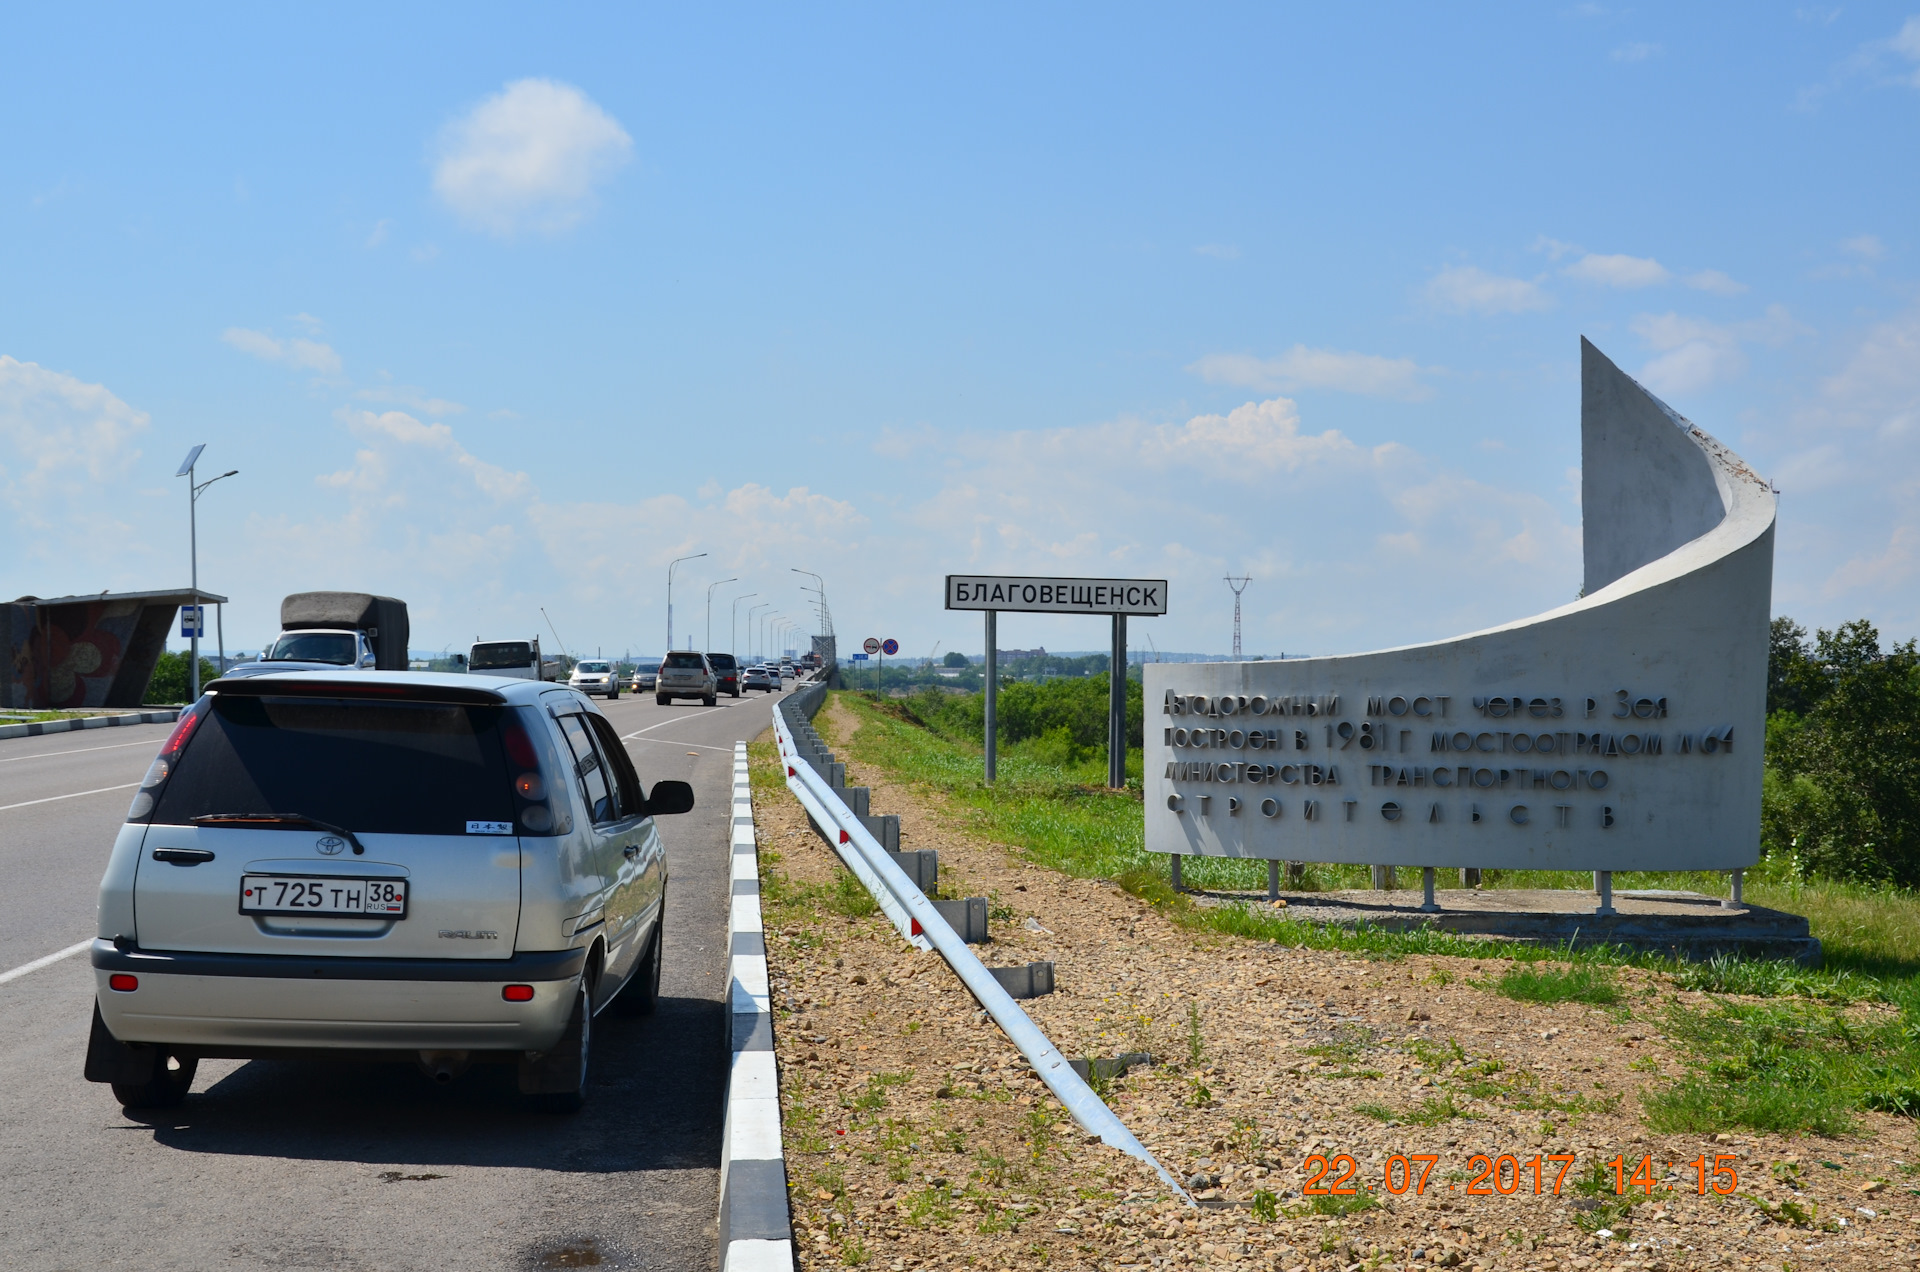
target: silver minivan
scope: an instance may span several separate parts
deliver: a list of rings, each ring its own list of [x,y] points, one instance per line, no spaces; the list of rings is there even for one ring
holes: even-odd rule
[[[85,1071],[128,1107],[167,1106],[186,1098],[199,1058],[315,1057],[410,1060],[444,1083],[474,1063],[514,1064],[523,1094],[554,1112],[579,1109],[586,1091],[593,1015],[610,1006],[644,1015],[658,999],[667,866],[654,818],[692,808],[692,787],[666,780],[645,791],[619,736],[586,697],[561,685],[474,675],[309,672],[215,681],[178,723],[137,791],[102,880],[92,961],[98,989]]]

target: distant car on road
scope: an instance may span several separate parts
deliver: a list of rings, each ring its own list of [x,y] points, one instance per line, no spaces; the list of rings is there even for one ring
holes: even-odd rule
[[[668,705],[677,698],[698,697],[708,706],[716,705],[716,679],[705,655],[696,651],[673,651],[665,656],[656,679],[656,700],[658,705]]]
[[[740,669],[733,655],[728,653],[709,653],[706,658],[716,677],[716,692],[726,692],[735,698],[741,697]]]
[[[628,687],[635,693],[654,690],[657,683],[657,676],[660,665],[658,661],[644,661],[636,665]]]
[[[538,637],[526,641],[514,640],[476,643],[470,647],[468,658],[468,673],[508,678],[553,681],[559,680],[560,663],[557,658],[542,658]]]
[[[568,682],[570,687],[584,694],[598,694],[612,700],[617,699],[620,691],[620,679],[610,662],[601,660],[583,660],[576,664]]]
[[[667,863],[654,818],[692,808],[692,788],[667,780],[645,790],[617,733],[588,699],[564,686],[473,675],[339,670],[223,681],[185,712],[142,781],[114,844],[98,896],[98,938],[91,947],[97,994],[84,1073],[130,1108],[174,1106],[187,1096],[199,1057],[368,1060],[407,1055],[441,1083],[475,1063],[513,1064],[521,1091],[552,1112],[577,1110],[588,1092],[592,1016],[611,1005],[645,1015],[658,1000]]]
[[[765,692],[779,692],[781,688],[780,678],[764,666],[754,666],[746,671],[742,684],[743,690],[759,690]]]

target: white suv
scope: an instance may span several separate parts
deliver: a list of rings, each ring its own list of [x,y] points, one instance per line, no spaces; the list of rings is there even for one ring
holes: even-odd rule
[[[199,1059],[327,1054],[349,1059],[412,1057],[437,1081],[450,1081],[471,1063],[514,1064],[522,1092],[553,1111],[577,1110],[585,1096],[593,1014],[610,1005],[650,1013],[657,999],[667,867],[654,817],[692,808],[692,787],[665,780],[644,791],[624,745],[583,695],[549,683],[470,675],[309,672],[217,681],[180,720],[137,792],[101,883],[93,958],[98,992],[84,1074],[133,1108],[176,1104],[187,1095]]]
[[[575,665],[569,680],[570,687],[584,694],[599,694],[611,700],[619,698],[620,679],[610,662],[601,660],[584,660]]]

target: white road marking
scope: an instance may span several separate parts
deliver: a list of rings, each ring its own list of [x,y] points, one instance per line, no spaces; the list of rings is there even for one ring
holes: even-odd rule
[[[114,786],[48,797],[0,806],[0,812],[67,799],[134,788],[140,785],[139,780]]]
[[[669,739],[635,738],[630,736],[627,740],[666,745],[693,747],[704,750],[715,751],[731,754],[733,749],[729,747],[718,747],[699,744],[682,742]]]
[[[0,985],[57,962],[88,949],[93,942],[89,939],[77,943],[65,949],[29,962],[0,974]]]
[[[0,759],[0,763],[21,762],[26,760],[41,759],[111,749],[124,749],[128,747],[149,747],[153,745],[152,738],[138,742],[43,752],[30,755]]]
[[[715,707],[695,712],[659,723],[623,736],[623,740],[629,740],[663,727],[667,727],[680,722],[716,712],[731,709],[730,707]]]

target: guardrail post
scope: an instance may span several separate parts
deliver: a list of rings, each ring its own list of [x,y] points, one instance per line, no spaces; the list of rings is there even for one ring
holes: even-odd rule
[[[1117,612],[1113,616],[1110,660],[1109,713],[1109,788],[1123,789],[1126,784],[1127,729],[1126,724],[1127,672],[1126,649],[1126,614]]]

